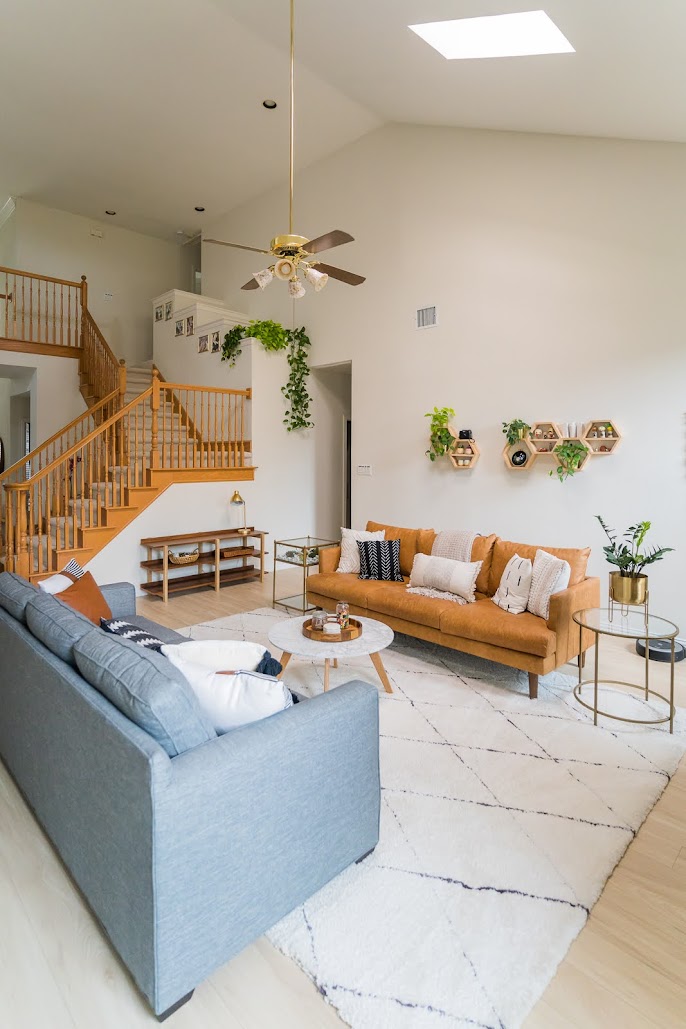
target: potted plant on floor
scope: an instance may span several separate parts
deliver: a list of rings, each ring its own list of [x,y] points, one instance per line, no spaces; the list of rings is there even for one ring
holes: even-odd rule
[[[642,572],[644,568],[662,559],[666,553],[673,551],[672,547],[654,547],[643,553],[641,549],[651,525],[651,521],[643,521],[629,527],[622,535],[622,540],[609,528],[600,515],[596,516],[610,543],[603,548],[607,562],[619,569],[610,573],[610,597],[617,603],[624,606],[638,606],[645,605],[648,592],[648,576]]]
[[[581,440],[571,439],[562,442],[555,447],[553,453],[557,456],[558,462],[557,468],[549,472],[550,476],[557,475],[559,481],[563,482],[580,470],[589,449]]]
[[[440,408],[434,407],[433,412],[429,412],[424,416],[431,418],[430,431],[430,447],[425,453],[432,462],[441,457],[445,456],[450,452],[456,441],[452,431],[449,427],[449,420],[455,417],[455,412],[452,408],[446,407]]]

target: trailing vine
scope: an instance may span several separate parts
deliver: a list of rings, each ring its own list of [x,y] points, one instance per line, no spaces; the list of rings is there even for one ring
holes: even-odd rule
[[[260,321],[254,320],[247,326],[237,325],[225,334],[222,350],[222,360],[229,360],[229,366],[233,367],[242,352],[241,341],[247,338],[258,338],[267,352],[277,352],[287,349],[287,358],[289,366],[289,378],[281,390],[289,405],[283,421],[289,431],[313,427],[313,423],[310,419],[310,409],[311,397],[307,390],[306,382],[310,372],[307,355],[310,341],[303,327],[296,329],[287,329],[279,323],[269,320]]]

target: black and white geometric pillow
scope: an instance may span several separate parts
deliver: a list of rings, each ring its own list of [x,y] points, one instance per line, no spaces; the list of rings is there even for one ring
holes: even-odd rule
[[[404,581],[399,565],[400,539],[393,540],[364,540],[357,543],[360,556],[360,573],[359,578],[365,580],[393,581],[400,582]]]
[[[86,575],[84,570],[75,559],[71,559],[60,574],[66,574],[72,576],[76,581]]]
[[[155,637],[145,630],[139,628],[132,624],[120,619],[100,619],[101,628],[105,631],[122,637],[147,649],[159,652],[163,644],[163,641]]]

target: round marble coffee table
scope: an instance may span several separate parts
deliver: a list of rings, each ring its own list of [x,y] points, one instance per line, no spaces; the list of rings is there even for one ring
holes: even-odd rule
[[[276,623],[270,630],[268,636],[270,643],[283,651],[281,661],[284,671],[292,656],[307,658],[313,660],[324,660],[324,691],[328,690],[331,661],[336,668],[338,659],[342,659],[363,656],[369,656],[387,693],[393,693],[392,688],[381,659],[380,652],[392,643],[394,636],[393,631],[383,623],[369,618],[355,615],[355,618],[363,624],[363,632],[357,639],[346,642],[321,642],[312,640],[303,635],[302,626],[306,618],[297,617]]]

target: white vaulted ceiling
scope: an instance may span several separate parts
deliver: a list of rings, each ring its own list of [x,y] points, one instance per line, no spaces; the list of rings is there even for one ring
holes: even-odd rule
[[[4,0],[0,69],[0,191],[97,218],[113,207],[117,224],[168,237],[178,228],[195,230],[237,204],[286,179],[288,135],[288,0],[120,0],[107,4],[83,0]],[[673,0],[548,0],[531,3],[503,0],[296,0],[297,163],[303,167],[386,121],[686,142],[686,1]],[[446,61],[406,27],[411,23],[533,9],[542,6],[578,51],[572,54],[494,60]],[[261,101],[271,96],[280,103],[275,112],[264,111]],[[193,212],[196,203],[206,206],[204,217]]]

